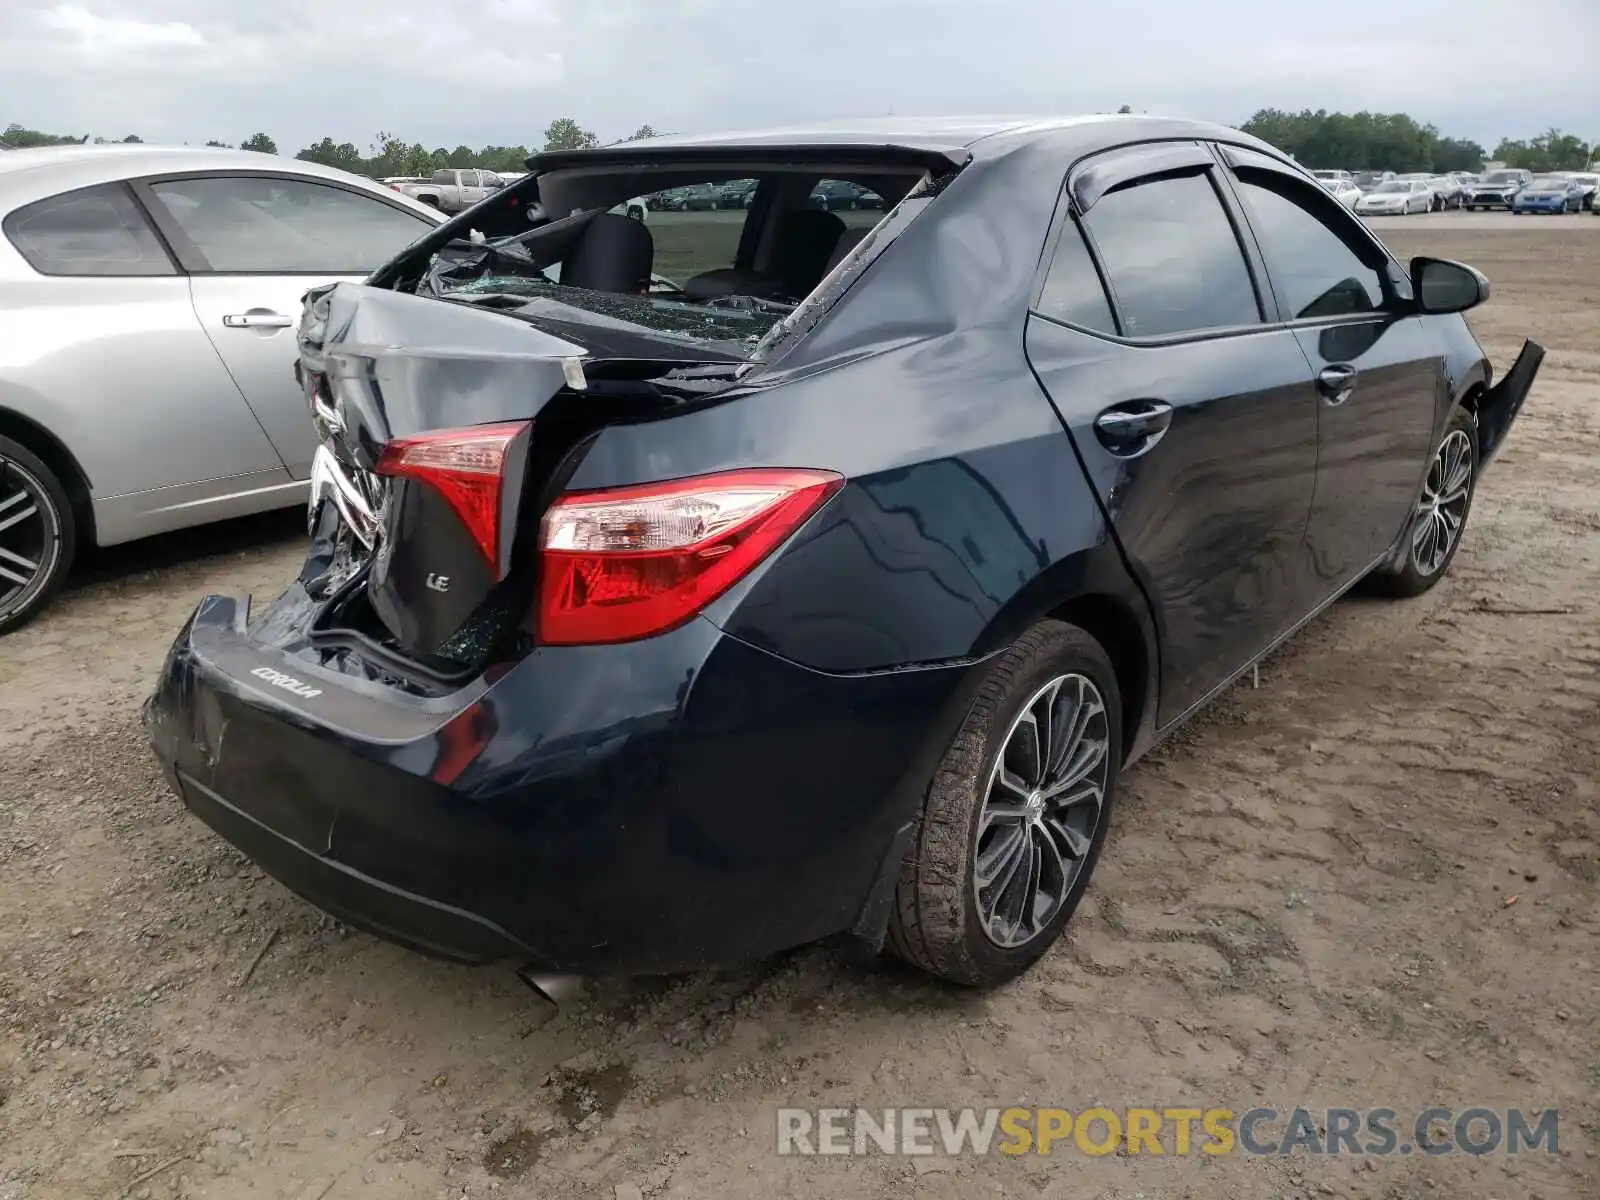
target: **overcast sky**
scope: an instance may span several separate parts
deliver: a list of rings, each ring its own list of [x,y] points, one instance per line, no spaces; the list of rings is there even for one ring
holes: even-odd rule
[[[648,121],[661,131],[703,131],[861,115],[1104,111],[1118,106],[1239,123],[1260,107],[1401,110],[1491,148],[1501,136],[1529,137],[1551,126],[1600,140],[1600,0],[1103,0],[1085,5],[1057,0],[77,0],[0,0],[0,124],[168,142],[236,141],[261,128],[288,154],[326,134],[366,149],[380,129],[430,146],[537,143],[552,116],[571,115],[609,141]]]

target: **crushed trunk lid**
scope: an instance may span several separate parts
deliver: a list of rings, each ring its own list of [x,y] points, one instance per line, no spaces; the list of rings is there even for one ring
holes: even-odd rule
[[[511,303],[512,311],[496,310],[493,296],[454,301],[341,282],[308,292],[300,325],[298,374],[321,439],[313,467],[309,520],[313,541],[298,608],[264,617],[282,638],[286,619],[325,651],[349,650],[419,667],[440,677],[477,668],[527,610],[533,587],[532,534],[574,448],[606,422],[655,412],[678,396],[727,386],[747,360],[558,305]],[[670,394],[652,381],[682,375],[681,391]]]

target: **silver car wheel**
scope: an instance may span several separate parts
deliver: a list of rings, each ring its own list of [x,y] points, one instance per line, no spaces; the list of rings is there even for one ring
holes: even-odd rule
[[[60,517],[42,481],[18,464],[0,457],[0,622],[25,609],[53,578],[61,550]]]
[[[1109,726],[1104,699],[1092,680],[1080,674],[1065,674],[1044,685],[1024,705],[1010,727],[987,780],[972,863],[972,876],[979,918],[987,938],[1002,948],[1019,948],[1040,935],[1060,913],[1079,876],[1101,820],[1109,768]]]
[[[1434,457],[1417,506],[1411,533],[1412,558],[1419,574],[1427,578],[1438,572],[1447,560],[1461,532],[1470,495],[1474,468],[1472,443],[1466,432],[1456,428],[1445,437]]]

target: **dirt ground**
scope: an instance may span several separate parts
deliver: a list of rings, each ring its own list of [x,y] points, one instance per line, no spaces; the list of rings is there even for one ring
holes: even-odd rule
[[[552,1020],[509,971],[445,966],[337,927],[249,866],[168,796],[137,725],[137,708],[174,630],[204,590],[274,591],[298,563],[295,515],[108,554],[44,620],[0,642],[0,1197],[347,1199],[353,1197],[890,1197],[1495,1198],[1600,1196],[1600,620],[1600,220],[1473,219],[1444,214],[1383,230],[1400,251],[1463,258],[1487,270],[1496,294],[1472,321],[1501,370],[1530,331],[1551,350],[1535,393],[1480,492],[1452,575],[1425,599],[1342,602],[1129,774],[1106,856],[1071,934],[1030,975],[993,995],[954,992],[892,967],[863,967],[822,946],[745,968],[662,980],[604,981]],[[1153,1156],[803,1159],[775,1155],[778,1107],[997,1104],[1255,1106],[1560,1108],[1560,1156],[1338,1159]]]

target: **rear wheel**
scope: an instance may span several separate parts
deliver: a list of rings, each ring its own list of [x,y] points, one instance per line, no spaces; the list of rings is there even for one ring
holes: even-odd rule
[[[61,585],[71,565],[75,548],[75,528],[69,500],[63,487],[47,466],[28,449],[9,439],[0,436],[0,635],[18,628],[42,611]]]
[[[1374,572],[1370,580],[1376,590],[1392,596],[1412,597],[1431,589],[1446,573],[1458,549],[1474,495],[1478,463],[1477,425],[1469,410],[1456,409],[1434,454],[1419,500],[1405,534],[1404,559],[1399,567],[1385,566]]]
[[[1054,944],[1082,898],[1107,833],[1120,760],[1120,698],[1116,676],[1102,647],[1081,628],[1047,620],[1032,628],[990,668],[973,706],[937,769],[900,877],[887,942],[895,956],[949,981],[992,987],[1026,970]]]

